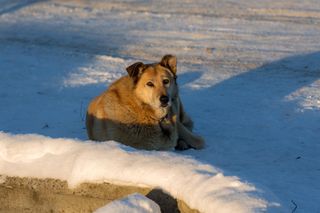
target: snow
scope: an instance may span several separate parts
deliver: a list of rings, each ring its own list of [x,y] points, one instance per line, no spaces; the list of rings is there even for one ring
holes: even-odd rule
[[[142,180],[129,176],[120,181],[150,185],[165,188],[173,195],[180,196],[192,207],[206,208],[208,204],[196,197],[210,199],[218,197],[224,200],[216,204],[221,212],[232,207],[231,203],[245,203],[241,208],[286,212],[295,209],[291,201],[297,204],[297,212],[319,212],[320,187],[319,183],[320,163],[319,150],[320,68],[320,6],[317,0],[265,1],[244,0],[218,1],[182,1],[75,1],[18,1],[0,0],[0,118],[1,143],[13,142],[10,157],[43,164],[42,160],[48,156],[48,165],[55,166],[58,159],[65,163],[63,168],[65,175],[53,171],[39,170],[34,173],[42,177],[50,176],[67,180],[73,185],[85,180],[80,168],[72,167],[68,162],[87,159],[83,165],[96,163],[95,147],[103,147],[104,153],[109,149],[136,156],[147,156],[153,159],[149,164],[160,166],[158,172],[168,174],[178,168],[185,171],[186,185],[166,182],[153,177],[151,173],[145,173]],[[91,99],[102,92],[112,81],[125,74],[125,67],[136,61],[155,62],[168,53],[177,55],[180,92],[187,111],[195,121],[195,131],[205,138],[207,146],[202,150],[190,150],[182,152],[142,152],[129,149],[112,142],[105,144],[89,144],[84,127],[85,108]],[[87,177],[86,181],[105,181],[106,172]],[[21,176],[33,173],[25,168],[14,171],[9,168],[4,172],[17,172]],[[215,171],[207,173],[193,169],[204,164]],[[234,191],[226,186],[232,181],[238,181],[241,186]],[[172,167],[170,160],[164,161],[167,155],[179,161]],[[92,152],[86,152],[82,159],[82,146],[88,146]],[[193,161],[190,166],[180,162],[180,158]],[[201,184],[204,188],[190,189],[195,184]],[[45,146],[52,151],[56,156],[44,151]],[[269,208],[275,203],[279,203],[280,208]],[[221,188],[211,182],[222,182]],[[158,159],[164,159],[163,164],[158,165]],[[16,143],[21,145],[12,149]],[[7,160],[0,163],[7,165]]]
[[[138,151],[111,141],[102,143],[87,142],[68,139],[54,139],[47,137],[36,135],[12,135],[5,133],[0,133],[0,174],[11,176],[43,178],[55,178],[67,181],[70,187],[74,187],[83,182],[103,182],[103,181],[125,185],[137,185],[161,188],[175,197],[184,200],[190,207],[198,209],[203,212],[252,212],[266,209],[269,205],[266,200],[259,198],[261,195],[253,185],[243,182],[236,177],[230,176],[226,176],[218,169],[207,164],[202,163],[191,158],[180,156],[169,152],[143,151]]]
[[[124,69],[128,63],[128,61],[118,58],[106,56],[101,56],[99,55],[94,58],[94,63],[88,67],[85,66],[78,69],[77,73],[71,73],[64,81],[64,87],[75,87],[93,84],[109,82],[109,83],[116,79],[121,77],[121,73],[118,71]],[[107,65],[107,71],[105,68]]]
[[[101,208],[97,209],[94,213],[161,213],[160,208],[155,202],[140,194],[136,193],[135,193],[119,200],[114,201]]]

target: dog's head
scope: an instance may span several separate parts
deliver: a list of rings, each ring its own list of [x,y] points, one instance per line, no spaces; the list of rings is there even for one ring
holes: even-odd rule
[[[153,108],[159,118],[166,116],[172,104],[172,100],[177,96],[176,71],[177,71],[176,67],[177,63],[176,57],[171,55],[165,55],[159,63],[151,64],[144,64],[141,62],[137,62],[126,68],[129,75],[132,79],[135,85],[135,94],[143,103],[147,104]]]

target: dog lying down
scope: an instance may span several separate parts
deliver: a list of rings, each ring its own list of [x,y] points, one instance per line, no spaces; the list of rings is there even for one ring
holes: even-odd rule
[[[128,75],[120,78],[115,82],[104,92],[99,96],[93,99],[89,106],[87,111],[86,122],[87,131],[89,139],[99,141],[114,140],[139,149],[154,150],[166,150],[174,148],[182,150],[190,148],[200,149],[204,147],[204,143],[203,139],[192,132],[193,122],[185,112],[179,96],[177,83],[176,66],[177,60],[175,56],[169,55],[165,55],[159,63],[149,64],[144,64],[141,62],[137,62],[126,68]]]

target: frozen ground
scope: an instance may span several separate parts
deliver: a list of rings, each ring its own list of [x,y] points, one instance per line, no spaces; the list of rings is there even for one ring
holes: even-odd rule
[[[221,169],[226,176],[238,176],[242,182],[250,182],[259,189],[275,195],[279,198],[281,206],[296,212],[319,212],[320,178],[320,126],[320,5],[317,0],[265,1],[242,0],[216,1],[107,1],[26,1],[0,0],[0,130],[14,134],[33,133],[55,138],[59,137],[85,139],[84,118],[86,106],[92,97],[100,93],[109,83],[125,73],[124,67],[137,60],[148,62],[159,60],[162,55],[169,53],[177,55],[179,62],[179,80],[183,101],[189,114],[194,118],[197,132],[206,138],[207,147],[200,151],[191,150],[175,154],[194,158]]]

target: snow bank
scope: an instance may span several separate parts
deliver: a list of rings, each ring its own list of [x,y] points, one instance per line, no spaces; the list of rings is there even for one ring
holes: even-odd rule
[[[211,166],[186,157],[179,156],[173,153],[149,151],[138,151],[133,149],[111,141],[110,142],[98,143],[68,139],[54,139],[38,135],[13,135],[0,132],[0,174],[11,176],[45,178],[57,178],[63,180],[67,180],[70,186],[73,187],[83,182],[109,182],[119,184],[142,185],[161,188],[173,196],[185,201],[191,208],[195,208],[203,212],[247,212],[265,211],[268,205],[267,201],[257,197],[256,190],[254,186],[241,182],[237,177],[225,176],[217,169]]]
[[[136,193],[128,196],[122,199],[114,201],[96,210],[94,213],[161,213],[160,207],[153,201],[146,197],[140,194]]]

